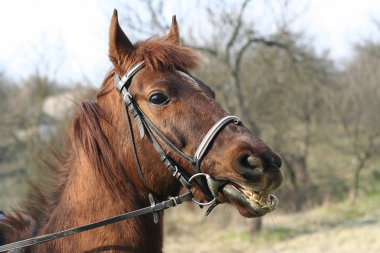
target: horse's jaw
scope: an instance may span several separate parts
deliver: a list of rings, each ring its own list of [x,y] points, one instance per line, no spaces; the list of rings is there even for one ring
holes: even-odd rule
[[[228,182],[219,190],[228,203],[234,205],[242,216],[249,218],[262,216],[273,211],[277,208],[279,201],[277,197],[274,194],[265,192],[259,189],[253,188],[243,185],[231,182]]]

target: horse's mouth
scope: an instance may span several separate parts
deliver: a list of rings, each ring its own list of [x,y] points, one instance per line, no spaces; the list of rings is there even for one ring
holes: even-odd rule
[[[226,184],[220,190],[228,201],[232,204],[235,205],[241,214],[246,217],[257,217],[262,216],[276,209],[279,202],[277,197],[273,194],[262,191],[240,184],[235,183],[230,181]]]

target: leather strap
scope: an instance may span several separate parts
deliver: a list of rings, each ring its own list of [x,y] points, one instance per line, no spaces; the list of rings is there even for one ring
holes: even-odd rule
[[[13,250],[19,249],[38,244],[49,241],[54,240],[72,235],[94,229],[99,227],[129,219],[139,216],[151,213],[156,213],[160,211],[168,208],[173,207],[187,201],[191,200],[193,196],[191,192],[189,192],[182,195],[174,197],[165,201],[140,209],[133,211],[109,218],[82,226],[68,229],[63,231],[45,235],[39,236],[0,246],[0,252],[5,252]]]
[[[221,119],[216,123],[213,126],[208,132],[205,136],[195,153],[193,160],[195,163],[193,167],[195,173],[201,173],[200,165],[203,158],[206,154],[206,152],[209,148],[212,141],[216,138],[218,134],[224,127],[233,122],[234,124],[238,124],[242,121],[236,116],[226,116]],[[208,183],[204,177],[197,177],[196,180],[203,190],[203,192],[208,192],[208,195],[216,198],[216,197],[215,193],[211,191],[209,186]],[[210,201],[210,196],[209,199]]]
[[[129,69],[125,75],[124,74],[120,80],[119,78],[119,81],[115,83],[118,90],[121,91],[125,88],[126,92],[128,89],[133,76],[141,69],[145,66],[145,63],[142,61],[131,67],[131,69]],[[115,77],[118,77],[116,74]]]

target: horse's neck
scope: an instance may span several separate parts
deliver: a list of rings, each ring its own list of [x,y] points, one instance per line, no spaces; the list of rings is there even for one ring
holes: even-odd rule
[[[125,198],[122,203],[118,200],[104,183],[100,181],[96,175],[94,168],[89,167],[89,164],[85,161],[79,161],[68,178],[64,188],[55,207],[51,211],[48,218],[37,234],[44,234],[51,233],[101,220],[110,217],[126,212],[132,211],[147,206],[146,200],[138,199],[135,193],[136,191],[130,183],[130,191],[125,193]],[[56,240],[39,246],[33,252],[78,252],[102,250],[110,251],[137,252],[161,252],[162,244],[162,218],[159,224],[153,224],[153,217],[147,216],[140,217],[120,222],[80,234],[63,239]]]

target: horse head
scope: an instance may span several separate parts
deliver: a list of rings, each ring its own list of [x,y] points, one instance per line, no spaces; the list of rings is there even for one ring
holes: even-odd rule
[[[128,122],[125,115],[129,113],[131,118],[142,118],[142,123],[137,119],[132,121],[133,140],[141,170],[140,177],[136,173],[126,172],[136,185],[139,193],[147,195],[148,189],[161,196],[178,194],[180,184],[167,169],[162,159],[148,139],[153,137],[167,156],[182,172],[181,176],[188,179],[195,173],[204,173],[211,179],[207,189],[202,188],[203,180],[193,180],[191,191],[199,202],[208,201],[210,191],[219,203],[229,203],[235,206],[244,217],[254,217],[263,215],[275,209],[279,201],[273,194],[283,182],[283,175],[281,171],[282,159],[275,152],[241,123],[237,117],[230,117],[215,99],[215,93],[210,87],[190,74],[189,70],[197,66],[200,57],[195,51],[181,45],[178,26],[174,16],[168,35],[161,37],[154,37],[133,45],[121,28],[115,11],[111,20],[109,43],[109,57],[114,67],[113,73],[120,78],[129,74],[119,88],[134,103],[137,116],[127,110],[124,102],[113,82],[104,86],[98,101],[108,114],[116,136],[118,145],[118,156],[125,164],[125,168],[136,167],[132,163],[131,142],[128,138]],[[209,140],[200,157],[196,159],[194,155],[200,152],[199,148],[212,128],[218,125],[215,133]],[[148,130],[153,126],[157,131]],[[221,118],[227,122],[221,123]],[[195,172],[194,167],[200,170]],[[136,133],[142,132],[141,136]]]

